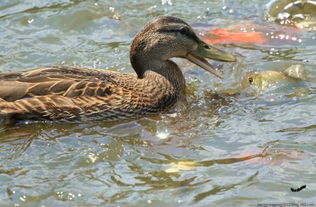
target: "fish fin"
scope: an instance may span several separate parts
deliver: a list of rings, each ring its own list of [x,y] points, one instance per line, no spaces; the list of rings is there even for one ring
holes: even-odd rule
[[[285,74],[290,77],[295,79],[302,80],[306,80],[306,72],[304,66],[305,65],[296,64],[294,65],[292,65],[284,71]]]

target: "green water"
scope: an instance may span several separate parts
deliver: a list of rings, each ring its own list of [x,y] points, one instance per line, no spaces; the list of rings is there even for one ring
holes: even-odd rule
[[[246,93],[230,96],[214,92],[234,87],[245,72],[255,70],[282,69],[294,64],[303,64],[311,76],[316,76],[316,32],[299,32],[300,42],[284,42],[245,46],[227,45],[226,50],[238,55],[238,63],[223,64],[226,79],[222,82],[201,69],[183,60],[177,60],[185,75],[189,89],[188,106],[177,113],[127,122],[110,124],[103,122],[73,124],[25,123],[8,128],[0,127],[0,206],[190,206],[257,206],[261,204],[294,203],[316,204],[316,84],[307,80],[298,84],[288,84],[252,95]],[[133,73],[129,63],[129,44],[136,32],[149,20],[158,15],[166,14],[180,17],[204,31],[220,27],[226,27],[244,22],[276,28],[274,24],[265,22],[264,17],[267,0],[227,0],[193,1],[175,0],[149,1],[113,0],[109,1],[59,0],[0,0],[0,72],[19,71],[49,65],[65,65],[107,69]],[[290,188],[297,188],[305,184],[307,188],[299,192],[291,192]]]

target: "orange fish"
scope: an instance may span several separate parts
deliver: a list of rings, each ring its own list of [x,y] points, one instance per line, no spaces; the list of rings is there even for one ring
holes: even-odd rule
[[[265,43],[269,41],[262,32],[256,31],[253,30],[256,28],[256,25],[248,25],[244,26],[241,25],[239,26],[228,28],[221,28],[212,30],[205,34],[205,41],[210,44],[225,43],[255,43]]]
[[[276,27],[270,28],[272,27],[250,24],[245,25],[238,25],[233,27],[213,29],[205,33],[203,36],[204,41],[210,44],[248,43],[256,44],[261,44],[271,42],[279,43],[281,41],[286,41],[301,42],[300,38],[295,35],[299,35],[299,30],[295,28]]]

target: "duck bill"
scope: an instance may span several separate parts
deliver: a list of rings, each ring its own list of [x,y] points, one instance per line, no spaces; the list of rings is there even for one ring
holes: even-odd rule
[[[189,53],[188,54],[186,58],[190,61],[204,69],[218,77],[222,79],[223,79],[223,75],[214,68],[205,58],[206,58],[219,61],[230,62],[235,62],[236,58],[232,55],[219,49],[207,45],[203,42],[201,42],[201,43],[196,50]]]

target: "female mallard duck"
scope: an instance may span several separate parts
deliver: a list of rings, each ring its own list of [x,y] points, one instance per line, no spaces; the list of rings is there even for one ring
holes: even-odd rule
[[[180,69],[170,58],[177,57],[185,58],[217,76],[221,77],[204,58],[208,58],[223,61],[235,61],[234,56],[210,46],[200,40],[189,25],[179,18],[167,16],[161,16],[149,22],[136,36],[131,45],[130,54],[130,60],[136,74],[121,73],[105,70],[78,68],[62,66],[41,68],[25,72],[0,74],[0,117],[13,119],[66,120],[83,119],[93,117],[98,117],[108,121],[112,121],[135,118],[150,114],[154,114],[165,111],[173,107],[180,98],[184,96],[185,80]]]

